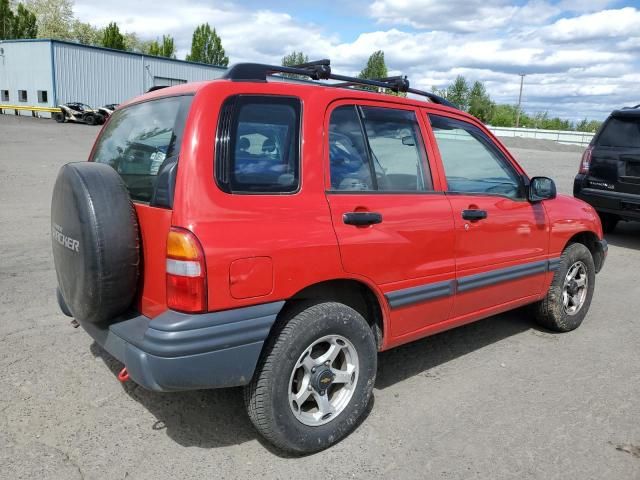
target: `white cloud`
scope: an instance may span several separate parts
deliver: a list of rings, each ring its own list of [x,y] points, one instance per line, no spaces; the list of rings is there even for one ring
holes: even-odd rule
[[[143,38],[156,38],[168,33],[175,37],[179,58],[183,58],[190,46],[192,32],[197,25],[206,22],[217,28],[231,62],[252,61],[279,63],[282,56],[294,50],[303,51],[312,58],[330,58],[335,71],[346,74],[357,74],[373,51],[383,50],[392,74],[407,74],[415,87],[427,89],[449,85],[459,73],[470,80],[482,80],[495,101],[507,103],[516,103],[519,86],[518,73],[525,72],[524,108],[531,112],[548,110],[551,115],[562,115],[574,119],[586,117],[602,118],[611,110],[622,105],[640,103],[637,97],[638,72],[640,68],[640,11],[632,7],[592,12],[609,4],[609,0],[564,0],[560,2],[535,0],[515,5],[504,0],[437,0],[376,0],[368,10],[375,20],[362,32],[347,40],[332,29],[332,18],[317,16],[313,23],[301,21],[290,14],[265,8],[252,9],[245,5],[217,2],[212,6],[204,0],[190,0],[181,3],[178,9],[168,0],[142,1],[112,0],[107,7],[90,0],[76,0],[75,13],[83,20],[102,26],[114,20],[126,31],[135,31]],[[367,11],[367,3],[362,3],[363,11]]]
[[[543,37],[556,42],[578,43],[590,40],[606,38],[618,38],[627,39],[631,37],[640,38],[640,11],[630,7],[614,10],[605,10],[576,17],[559,19],[551,25],[541,29],[540,33]]]

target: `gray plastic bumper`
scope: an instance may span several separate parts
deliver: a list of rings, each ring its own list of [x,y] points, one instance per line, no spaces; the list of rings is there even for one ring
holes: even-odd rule
[[[168,311],[153,319],[140,315],[119,320],[107,327],[89,323],[81,323],[82,327],[107,351],[126,366],[131,379],[148,389],[156,391],[175,391],[238,386],[247,384],[251,380],[264,342],[284,302],[275,302],[266,304],[218,312],[192,315]]]

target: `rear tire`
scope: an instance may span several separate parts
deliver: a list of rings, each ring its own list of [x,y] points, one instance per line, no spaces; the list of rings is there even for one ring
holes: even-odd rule
[[[267,345],[252,381],[245,389],[245,404],[251,421],[262,436],[282,450],[298,454],[306,454],[326,449],[346,436],[361,422],[371,397],[377,369],[377,350],[374,335],[371,328],[360,314],[348,306],[333,301],[306,307],[296,314],[273,335]]]
[[[89,114],[85,116],[85,119],[86,123],[93,126],[97,124],[98,122],[98,120],[96,116],[91,114]]]
[[[617,225],[620,220],[620,216],[610,213],[598,212],[601,222],[604,233],[612,233],[615,229]]]
[[[551,285],[544,299],[533,305],[534,316],[538,324],[548,329],[559,332],[567,332],[575,329],[581,324],[589,309],[595,286],[595,268],[592,254],[584,244],[574,243],[567,246],[561,255],[560,264],[556,271]]]

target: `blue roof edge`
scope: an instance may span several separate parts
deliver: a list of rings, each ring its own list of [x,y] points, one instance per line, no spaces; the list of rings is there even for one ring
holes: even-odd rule
[[[0,44],[7,43],[30,43],[47,42],[63,44],[89,49],[106,51],[121,54],[130,55],[180,63],[183,64],[195,65],[225,71],[229,68],[220,66],[198,62],[194,62],[183,60],[151,55],[138,52],[127,51],[92,45],[88,45],[66,40],[52,39],[46,39],[14,39],[0,40]]]

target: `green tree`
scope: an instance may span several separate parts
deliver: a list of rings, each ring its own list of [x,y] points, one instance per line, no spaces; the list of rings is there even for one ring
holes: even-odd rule
[[[151,42],[140,39],[135,32],[127,32],[122,34],[124,40],[125,50],[130,51],[141,53],[145,53],[148,49]]]
[[[469,109],[469,101],[470,89],[467,81],[462,75],[458,75],[453,83],[447,89],[446,98],[460,109],[466,111]]]
[[[283,57],[281,63],[282,66],[293,66],[309,62],[309,57],[301,51],[299,52],[293,51],[293,52]],[[291,78],[297,78],[304,79],[308,77],[302,75],[290,74],[282,74],[283,76]]]
[[[301,51],[299,52],[293,51],[293,52],[283,57],[281,65],[284,66],[293,66],[309,62],[309,57]]]
[[[72,31],[73,39],[77,42],[86,45],[97,45],[101,44],[103,33],[103,31],[94,26],[89,23],[82,22],[78,20],[75,20],[72,27]]]
[[[36,38],[38,31],[36,18],[34,14],[30,11],[20,2],[17,6],[14,17],[13,34],[13,38],[28,39]]]
[[[489,96],[483,83],[478,81],[475,81],[469,93],[468,100],[468,113],[476,117],[485,123],[489,122],[492,118],[495,105]]]
[[[73,4],[73,0],[30,0],[26,3],[26,7],[36,16],[37,30],[38,38],[49,38],[67,40],[73,40],[73,29],[74,17],[72,8]]]
[[[357,78],[374,80],[388,77],[388,69],[385,62],[384,51],[379,50],[371,54],[364,69],[359,74]],[[381,91],[385,93],[399,96],[406,97],[406,92],[394,92],[389,89],[383,89],[373,86],[363,86],[363,88],[373,91]]]
[[[162,42],[161,44],[158,40],[153,40],[149,45],[147,52],[150,55],[159,56],[169,58],[176,58],[175,54],[175,50],[174,39],[169,35],[163,35]]]
[[[497,104],[494,109],[492,117],[490,123],[493,126],[509,127],[513,127],[515,124],[517,110],[516,106],[504,104]]]
[[[213,31],[207,22],[197,27],[193,34],[191,47],[191,51],[186,57],[187,61],[204,63],[226,67],[229,62],[229,58],[225,55],[225,51],[222,45],[221,39],[217,34],[214,27]]]
[[[120,50],[126,50],[125,37],[121,33],[118,26],[115,22],[112,22],[104,29],[101,41],[101,45],[104,47],[109,48]]]
[[[365,67],[358,76],[358,78],[365,79],[378,79],[388,77],[388,70],[385,62],[384,53],[381,49],[371,54]],[[375,87],[366,87],[370,90],[379,90]]]
[[[15,21],[13,12],[9,3],[9,0],[0,0],[0,40],[9,39],[13,38],[13,29]]]

